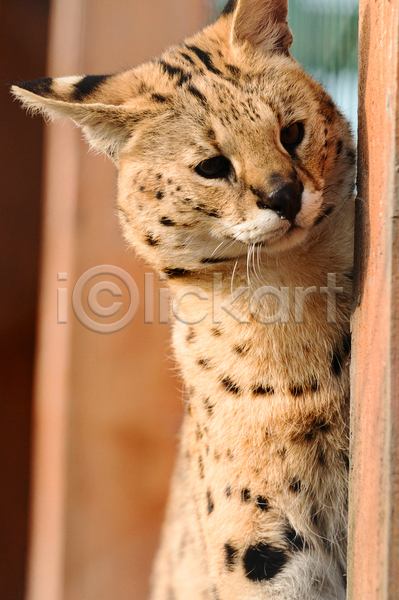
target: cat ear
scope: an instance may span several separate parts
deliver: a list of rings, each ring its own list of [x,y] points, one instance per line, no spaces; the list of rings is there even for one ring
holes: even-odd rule
[[[121,76],[95,75],[40,79],[21,83],[13,84],[11,90],[14,96],[20,100],[25,108],[33,112],[39,112],[50,119],[61,118],[70,118],[81,127],[90,144],[95,148],[108,154],[114,158],[120,146],[131,136],[134,126],[140,119],[142,112],[133,106],[123,105],[123,88],[124,81],[118,82],[117,78]],[[132,90],[134,86],[130,84],[130,100],[132,97]],[[118,84],[122,82],[122,92]]]
[[[288,6],[288,0],[230,0],[223,11],[222,15],[232,15],[231,41],[232,45],[241,43],[246,41],[256,48],[265,51],[277,51],[288,53],[293,40],[293,37],[287,22]]]

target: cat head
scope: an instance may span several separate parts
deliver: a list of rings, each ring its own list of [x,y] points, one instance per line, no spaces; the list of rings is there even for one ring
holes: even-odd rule
[[[348,123],[321,86],[310,77],[290,54],[292,36],[287,23],[287,0],[230,0],[217,21],[180,45],[170,48],[160,57],[131,70],[114,75],[49,78],[13,85],[12,91],[28,108],[51,117],[68,117],[78,124],[93,147],[108,154],[118,167],[118,206],[124,234],[129,243],[159,271],[179,275],[219,263],[233,263],[255,246],[270,254],[291,251],[307,240],[318,236],[353,193],[355,155]]]

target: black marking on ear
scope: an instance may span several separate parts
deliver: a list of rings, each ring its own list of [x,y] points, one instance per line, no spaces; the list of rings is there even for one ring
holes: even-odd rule
[[[237,1],[238,0],[229,0],[225,6],[221,14],[223,15],[227,15],[233,13],[236,7]]]
[[[255,395],[270,395],[274,394],[274,390],[272,386],[255,385],[252,390]]]
[[[301,490],[301,482],[299,479],[295,479],[294,481],[293,479],[289,485],[289,489],[293,492],[298,494]]]
[[[180,67],[174,66],[161,59],[158,62],[165,74],[166,74],[171,78],[178,77],[177,85],[182,86],[183,84],[191,79],[191,75],[187,73],[182,69]]]
[[[73,85],[72,98],[77,101],[81,101],[87,96],[94,92],[100,87],[102,83],[110,77],[110,75],[87,75],[82,79],[78,82]]]
[[[159,240],[158,240],[154,237],[152,233],[148,232],[145,238],[145,242],[149,245],[152,246],[156,246],[159,244]]]
[[[238,549],[231,544],[229,543],[225,543],[224,545],[224,549],[225,565],[228,571],[233,571],[235,566],[237,562],[238,554]]]
[[[301,536],[295,531],[291,525],[287,525],[284,532],[284,535],[292,550],[297,551],[302,551],[305,547],[305,542],[302,536]]]
[[[257,496],[255,500],[255,503],[258,508],[264,511],[268,511],[270,507],[270,505],[268,499],[264,496]]]
[[[176,223],[167,217],[166,218],[165,216],[160,219],[160,223],[165,226],[175,226],[176,224]]]
[[[229,377],[226,377],[221,380],[222,385],[224,386],[227,391],[237,395],[241,393],[241,390],[239,386],[232,381]]]
[[[168,277],[172,279],[175,278],[179,278],[186,277],[192,274],[192,271],[187,270],[183,269],[173,268],[165,268],[167,269],[163,269],[163,271]]]
[[[196,88],[192,85],[188,85],[187,87],[187,91],[197,98],[203,106],[207,106],[207,101],[204,95]]]
[[[160,191],[159,190],[156,194],[156,198],[159,200],[162,200],[164,196],[164,192]]]
[[[249,502],[251,498],[251,494],[249,489],[247,488],[243,488],[241,491],[241,501],[244,502]]]
[[[287,554],[282,550],[263,542],[261,542],[255,545],[251,545],[246,551],[243,560],[246,577],[252,581],[264,581],[273,579],[281,570],[287,562],[288,558]]]
[[[207,492],[206,497],[207,495],[207,512],[209,516],[213,511],[215,507],[214,502],[210,491],[208,488]]]
[[[203,50],[198,47],[193,45],[191,45],[187,46],[187,48],[195,53],[208,70],[212,72],[217,75],[222,75],[221,71],[215,67],[212,61],[211,57],[209,53]]]
[[[19,88],[24,89],[37,95],[45,97],[51,95],[52,95],[52,88],[53,78],[50,77],[38,79],[12,84]]]

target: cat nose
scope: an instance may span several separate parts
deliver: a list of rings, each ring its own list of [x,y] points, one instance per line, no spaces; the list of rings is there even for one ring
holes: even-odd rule
[[[258,208],[263,209],[269,209],[273,210],[282,218],[293,221],[298,213],[301,209],[301,198],[303,187],[299,182],[290,182],[270,192],[267,197],[265,197],[257,201]]]

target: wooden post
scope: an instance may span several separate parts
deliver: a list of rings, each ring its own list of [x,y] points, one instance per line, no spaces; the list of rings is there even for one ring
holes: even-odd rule
[[[153,324],[144,324],[144,274],[151,270],[127,251],[119,230],[114,208],[116,172],[106,157],[90,154],[79,132],[69,123],[51,125],[47,131],[45,209],[36,378],[33,480],[33,495],[27,600],[140,600],[146,597],[150,569],[158,538],[174,455],[181,408],[179,385],[167,355],[169,348],[167,325],[159,323],[156,310]],[[166,47],[199,29],[205,22],[205,7],[202,0],[152,0],[120,0],[116,3],[100,0],[54,0],[52,6],[48,76],[118,72],[156,55]],[[134,320],[123,330],[106,336],[86,328],[76,319],[71,307],[72,290],[78,278],[90,268],[104,264],[122,268],[137,282],[141,297],[140,308]],[[57,293],[68,300],[66,323],[57,323]],[[105,307],[110,298],[105,296],[102,301]],[[126,288],[122,300],[127,301]]]
[[[398,0],[360,0],[359,97],[359,170],[357,212],[355,292],[353,323],[351,459],[349,553],[349,600],[393,600],[398,597],[399,583],[399,279],[398,124],[399,107],[398,100],[398,15],[399,11]]]

